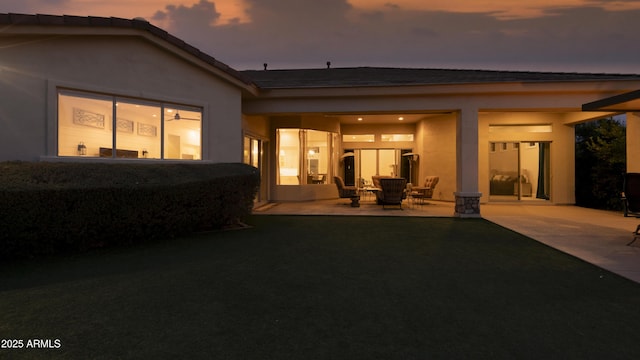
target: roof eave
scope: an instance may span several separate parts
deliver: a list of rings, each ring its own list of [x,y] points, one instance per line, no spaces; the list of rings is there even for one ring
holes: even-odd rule
[[[582,105],[582,110],[585,111],[604,111],[602,110],[621,112],[632,111],[636,111],[640,110],[640,90],[636,90],[630,92],[624,93],[588,103]],[[637,106],[631,104],[634,102],[639,102]]]

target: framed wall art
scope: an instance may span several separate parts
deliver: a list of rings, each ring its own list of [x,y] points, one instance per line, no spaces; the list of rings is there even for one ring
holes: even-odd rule
[[[105,115],[85,110],[77,108],[73,108],[73,123],[80,125],[93,127],[98,128],[105,128]]]
[[[134,122],[130,120],[118,118],[116,122],[116,127],[117,131],[121,132],[132,133],[134,132]]]
[[[155,137],[157,136],[157,127],[154,125],[142,123],[138,122],[138,127],[137,132],[138,130],[138,135],[144,136]]]

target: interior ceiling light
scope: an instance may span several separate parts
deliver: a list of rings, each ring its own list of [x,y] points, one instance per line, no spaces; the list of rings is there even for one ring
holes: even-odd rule
[[[358,117],[357,120],[357,121],[361,121],[364,119],[362,117]]]
[[[403,117],[399,117],[398,119],[399,121],[403,121],[405,119]]]

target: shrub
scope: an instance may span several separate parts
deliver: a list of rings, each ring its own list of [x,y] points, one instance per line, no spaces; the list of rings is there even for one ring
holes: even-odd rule
[[[0,236],[0,258],[13,258],[55,253],[84,251],[91,248],[136,243],[161,238],[173,237],[191,232],[215,229],[238,222],[251,213],[254,198],[260,181],[257,169],[245,164],[212,164],[206,163],[172,164],[144,163],[46,163],[8,162],[0,164]]]

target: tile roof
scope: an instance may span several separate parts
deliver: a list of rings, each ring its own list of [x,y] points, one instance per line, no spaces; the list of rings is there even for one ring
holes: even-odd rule
[[[213,57],[188,44],[184,41],[153,25],[143,19],[128,19],[112,17],[105,17],[83,16],[31,14],[0,13],[0,26],[7,25],[56,26],[100,27],[125,28],[136,29],[147,32],[154,36],[167,42],[196,57],[206,63],[247,85],[253,85],[253,83],[238,71],[219,61]]]
[[[391,68],[371,67],[356,67],[352,68],[297,69],[291,70],[252,70],[240,71],[260,88],[268,89],[287,88],[356,87],[457,84],[517,82],[556,82],[579,81],[632,80],[640,80],[640,75],[630,74],[602,74],[512,71],[470,70],[439,69]]]

